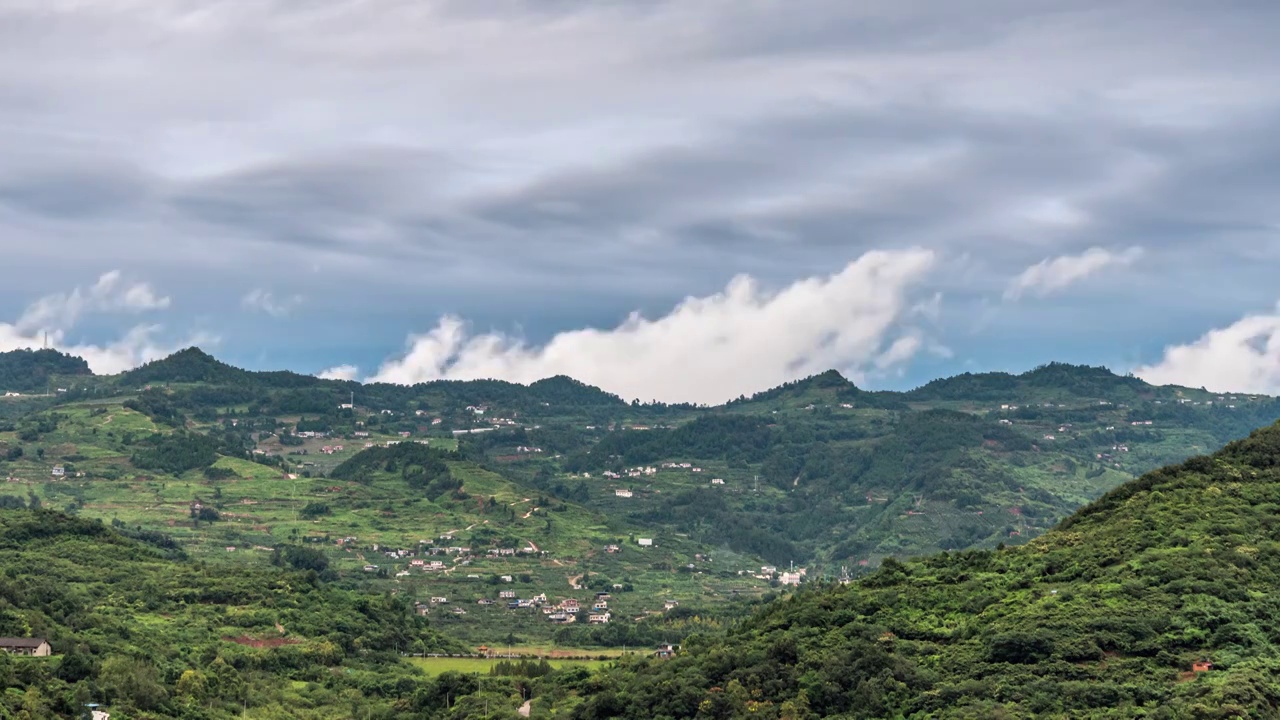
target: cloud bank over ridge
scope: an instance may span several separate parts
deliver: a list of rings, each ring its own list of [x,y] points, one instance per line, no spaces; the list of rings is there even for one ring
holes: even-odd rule
[[[1213,329],[1194,341],[1167,347],[1159,362],[1135,368],[1134,374],[1152,384],[1174,384],[1192,387],[1203,387],[1214,392],[1241,392],[1280,395],[1280,304],[1272,312],[1248,315],[1225,327]]]
[[[935,255],[928,250],[870,251],[829,277],[808,277],[773,293],[745,274],[734,278],[723,291],[710,296],[687,298],[667,314],[651,320],[634,313],[618,326],[609,330],[585,329],[561,332],[544,344],[534,346],[499,332],[473,333],[459,317],[445,316],[431,332],[410,337],[406,353],[383,364],[368,381],[409,384],[431,380],[496,378],[525,383],[562,373],[630,399],[716,403],[835,367],[857,378],[905,363],[929,344],[913,313],[920,284],[935,266]],[[352,367],[327,370],[328,377],[352,377]]]
[[[163,326],[147,323],[133,325],[117,339],[104,343],[76,342],[69,340],[70,333],[84,317],[95,315],[135,315],[168,309],[171,298],[157,294],[149,283],[128,280],[120,270],[112,270],[101,275],[94,284],[86,288],[78,287],[69,292],[46,295],[31,303],[13,323],[0,322],[0,352],[18,349],[36,349],[46,345],[83,358],[96,374],[115,374],[167,355],[186,345],[216,343],[216,338],[207,334],[196,334],[179,343],[163,343],[155,338]]]

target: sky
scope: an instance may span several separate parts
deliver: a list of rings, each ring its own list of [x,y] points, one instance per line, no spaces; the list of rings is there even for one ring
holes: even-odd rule
[[[960,371],[1023,370],[1054,360],[1106,366],[1156,382],[1280,395],[1280,44],[1280,4],[1265,1],[1095,0],[596,0],[0,0],[0,350],[49,344],[85,356],[97,372],[116,372],[194,343],[236,366],[405,383],[444,378],[497,377],[522,382],[564,373],[630,398],[715,403],[833,367],[866,388],[902,389]]]

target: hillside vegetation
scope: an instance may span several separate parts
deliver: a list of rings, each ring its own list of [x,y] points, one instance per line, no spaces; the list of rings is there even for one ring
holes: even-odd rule
[[[284,568],[217,567],[189,561],[171,539],[157,533],[133,533],[137,540],[107,526],[44,510],[0,509],[0,636],[47,637],[56,653],[54,658],[13,658],[0,652],[0,718],[79,718],[85,702],[99,702],[117,718],[234,718],[252,708],[257,718],[325,718],[410,708],[415,693],[429,694],[433,684],[399,658],[399,652],[457,652],[463,648],[430,629],[406,598],[365,594],[326,586],[313,569],[297,570],[304,562],[288,553],[278,561]]]
[[[1150,385],[1097,368],[1050,364],[1027,373],[958,376],[908,393],[867,392],[832,370],[717,407],[630,402],[563,376],[523,385],[498,381],[440,381],[407,386],[329,381],[290,372],[246,372],[192,348],[118,376],[76,375],[51,396],[8,398],[0,407],[0,506],[39,505],[172,538],[188,555],[211,564],[262,569],[279,547],[298,546],[324,561],[328,576],[372,592],[406,595],[426,608],[435,626],[472,645],[504,643],[600,648],[676,641],[693,632],[718,630],[785,586],[860,576],[886,559],[1025,543],[1108,490],[1144,472],[1204,452],[1280,418],[1280,404],[1273,398]],[[530,604],[510,609],[510,601],[546,596],[548,607],[564,600],[591,601],[596,592],[611,592],[607,621],[558,623]]]
[[[587,700],[573,711],[574,718],[969,718],[1026,717],[1171,718],[1280,717],[1280,465],[1280,427],[1270,427],[1211,455],[1149,473],[1112,491],[1025,546],[939,555],[907,562],[888,561],[874,574],[846,586],[814,589],[773,604],[722,639],[690,640],[679,657],[669,661],[639,661],[607,673],[581,689]]]

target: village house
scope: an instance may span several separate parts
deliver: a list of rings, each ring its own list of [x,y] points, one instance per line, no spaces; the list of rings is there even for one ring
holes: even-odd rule
[[[725,481],[720,478],[714,478],[710,481],[712,485],[724,485]]]
[[[513,576],[509,575],[502,575],[499,579],[503,582],[510,583],[514,580]]]
[[[49,657],[52,653],[51,647],[45,638],[21,638],[9,637],[0,639],[0,650],[13,655],[40,657]]]
[[[607,553],[616,553],[620,552],[620,547],[615,544],[609,544],[604,548]]]
[[[664,610],[671,610],[679,606],[679,602],[674,600],[667,600],[664,604]]]
[[[53,467],[51,471],[52,476],[59,477],[65,477],[65,470],[63,466],[58,465]]]
[[[560,603],[559,608],[564,611],[570,613],[577,613],[580,609],[579,601],[575,599],[566,599]]]
[[[571,616],[564,612],[553,612],[548,615],[548,619],[552,622],[561,623],[569,621]]]
[[[629,498],[633,497],[633,492],[628,489],[615,489],[615,496],[623,498]]]
[[[596,612],[600,612],[608,610],[608,602],[601,600],[593,603],[592,610]]]
[[[597,614],[595,613],[588,615],[588,622],[591,624],[607,624],[610,619],[610,614],[606,612]]]
[[[448,602],[447,597],[430,597],[430,604],[444,604]]]
[[[477,605],[487,606],[491,606],[495,604],[494,600],[486,598],[482,598],[477,601]]]
[[[515,599],[517,594],[515,591],[505,590],[499,592],[499,598],[504,599]]]
[[[640,546],[645,547],[649,547],[653,546],[653,540],[650,538],[638,538],[636,543]]]
[[[677,648],[673,645],[669,644],[665,644],[658,647],[654,654],[656,657],[663,658],[668,658],[674,655]]]

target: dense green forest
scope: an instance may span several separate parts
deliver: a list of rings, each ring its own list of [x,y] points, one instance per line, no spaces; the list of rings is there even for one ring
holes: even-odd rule
[[[0,396],[7,392],[30,393],[42,393],[56,391],[50,385],[56,378],[73,379],[78,376],[88,376],[92,374],[88,365],[83,359],[49,349],[38,350],[20,349],[7,352],[0,352]]]
[[[640,662],[605,673],[583,688],[589,699],[572,713],[574,718],[857,718],[1132,717],[1173,718],[1280,717],[1280,525],[1280,428],[1261,430],[1213,455],[1156,471],[1115,489],[1028,545],[939,555],[903,563],[888,560],[876,573],[847,586],[815,587],[770,606],[724,638],[690,639],[677,659]]]
[[[54,648],[55,658],[12,658],[0,652],[0,718],[77,718],[85,702],[100,702],[121,718],[233,718],[251,710],[258,718],[402,717],[416,704],[426,710],[434,685],[401,662],[399,652],[457,652],[461,647],[429,628],[407,599],[333,588],[312,569],[213,566],[184,560],[162,535],[129,532],[45,510],[0,509],[0,636],[46,637]]]

